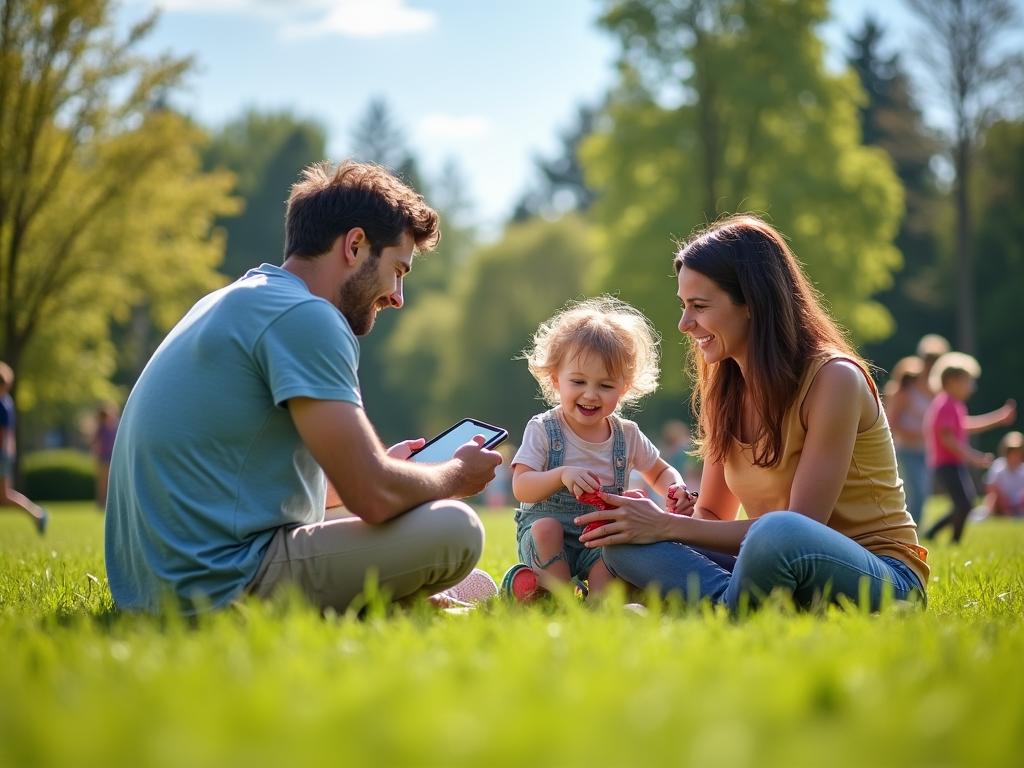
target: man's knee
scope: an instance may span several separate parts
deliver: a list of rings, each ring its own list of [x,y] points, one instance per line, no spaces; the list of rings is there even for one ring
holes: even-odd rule
[[[485,536],[483,525],[475,511],[467,504],[459,500],[447,499],[431,502],[421,506],[415,512],[429,516],[430,526],[438,543],[463,549],[474,563],[478,561],[483,552]]]

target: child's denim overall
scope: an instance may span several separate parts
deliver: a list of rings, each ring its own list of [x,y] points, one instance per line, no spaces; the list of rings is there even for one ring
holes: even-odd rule
[[[522,503],[516,513],[518,552],[520,561],[535,569],[545,569],[558,559],[565,560],[569,566],[571,576],[586,580],[592,566],[602,557],[601,548],[587,548],[578,540],[584,527],[575,524],[574,519],[582,514],[595,511],[595,507],[582,503],[567,489],[563,486],[549,498],[536,503]],[[533,522],[546,517],[554,518],[563,525],[564,539],[562,552],[545,562],[540,560],[530,529]],[[615,473],[615,485],[601,488],[607,493],[622,493],[626,479],[626,447],[623,429],[619,420],[613,416],[609,419],[614,433],[612,460]],[[552,412],[544,420],[549,446],[546,471],[563,466],[564,436],[557,416]]]

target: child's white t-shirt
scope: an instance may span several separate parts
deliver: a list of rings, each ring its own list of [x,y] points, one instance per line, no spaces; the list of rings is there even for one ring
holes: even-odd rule
[[[1009,467],[1005,457],[1000,457],[993,462],[985,476],[985,483],[998,486],[1015,505],[1024,500],[1024,464],[1019,465],[1016,469]]]
[[[550,411],[533,417],[526,426],[522,443],[511,464],[512,469],[517,464],[522,464],[536,471],[546,471],[549,446],[547,431],[543,422],[546,416],[553,411],[558,419],[564,438],[562,466],[579,466],[594,472],[598,477],[602,486],[610,486],[615,484],[615,469],[613,461],[614,429],[608,439],[600,443],[594,443],[583,440],[571,430],[559,406]],[[660,455],[658,450],[633,421],[619,418],[624,434],[626,449],[626,465],[624,473],[627,483],[631,471],[646,472],[655,464]]]

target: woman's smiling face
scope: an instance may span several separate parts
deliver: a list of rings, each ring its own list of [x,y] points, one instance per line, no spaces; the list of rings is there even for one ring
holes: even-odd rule
[[[708,277],[682,265],[678,277],[678,294],[683,312],[678,328],[683,333],[689,335],[707,363],[711,365],[732,357],[743,370],[745,365],[751,320],[748,306],[734,304],[729,295]]]

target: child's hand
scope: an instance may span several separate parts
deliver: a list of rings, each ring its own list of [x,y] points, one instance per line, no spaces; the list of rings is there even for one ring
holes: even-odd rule
[[[994,460],[994,455],[991,453],[977,453],[974,459],[975,465],[980,468],[988,468]]]
[[[666,499],[666,508],[668,512],[675,514],[688,515],[692,515],[695,505],[697,494],[689,494],[684,483],[674,484],[669,487]]]
[[[1008,399],[1000,410],[1002,414],[1000,424],[1005,426],[1013,423],[1016,419],[1016,401],[1013,399]]]
[[[560,479],[563,484],[574,496],[578,498],[585,493],[594,492],[600,490],[600,481],[598,477],[588,470],[580,467],[568,466],[564,466],[560,475]]]

